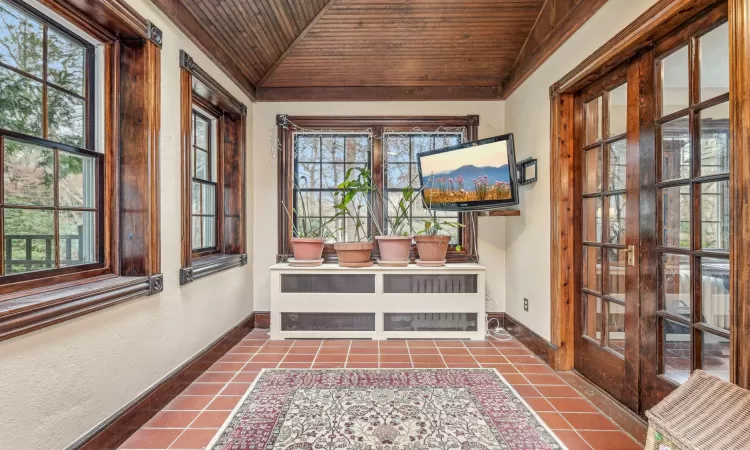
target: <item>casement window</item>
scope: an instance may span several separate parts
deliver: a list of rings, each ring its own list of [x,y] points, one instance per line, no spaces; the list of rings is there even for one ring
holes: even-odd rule
[[[330,261],[336,256],[332,246],[333,241],[350,241],[373,238],[379,228],[387,231],[389,215],[394,214],[394,207],[388,202],[381,202],[376,194],[368,202],[363,198],[355,198],[349,210],[358,216],[337,217],[335,204],[338,187],[350,169],[370,168],[375,186],[396,204],[403,188],[410,185],[419,190],[417,154],[457,144],[477,138],[477,116],[447,117],[297,117],[278,116],[279,149],[279,222],[281,226],[278,260],[282,261],[291,256],[290,241],[296,230],[313,229],[326,225],[328,242],[323,256]],[[452,237],[448,257],[449,262],[472,261],[476,259],[474,237],[476,233],[476,217],[468,213],[436,212],[442,219],[464,225],[446,230]],[[419,198],[409,209],[409,227],[414,235],[423,230],[430,215]],[[357,232],[359,222],[364,229]]]
[[[182,266],[180,270],[180,284],[186,284],[207,275],[246,264],[245,239],[245,166],[246,107],[229,93],[196,64],[188,54],[181,50],[180,56],[181,74],[182,161]]]
[[[0,339],[8,338],[162,289],[159,258],[158,165],[159,102],[161,32],[120,0],[71,5],[67,2],[26,2],[18,0],[0,0],[0,158],[3,170],[0,191]]]

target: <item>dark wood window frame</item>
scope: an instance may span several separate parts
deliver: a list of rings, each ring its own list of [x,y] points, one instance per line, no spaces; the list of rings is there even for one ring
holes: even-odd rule
[[[552,223],[551,228],[551,282],[552,342],[558,347],[553,359],[553,367],[558,370],[573,370],[576,313],[574,309],[578,273],[576,267],[576,238],[580,239],[576,218],[579,212],[575,199],[581,193],[576,185],[576,130],[584,119],[574,101],[577,93],[630,59],[651,52],[656,42],[686,24],[696,21],[710,13],[709,24],[728,16],[730,53],[730,138],[732,149],[729,159],[730,169],[730,297],[731,301],[730,380],[745,388],[750,387],[750,290],[750,260],[746,243],[750,240],[750,207],[746,196],[750,186],[750,163],[748,156],[750,129],[746,123],[750,113],[748,78],[750,71],[750,0],[660,0],[642,15],[550,88],[551,110],[551,157],[550,162]],[[640,121],[644,135],[641,146],[654,145],[655,127],[642,125],[654,119],[655,102],[650,101],[641,105]],[[641,298],[641,308],[652,312],[641,316],[641,328],[654,329],[657,325],[657,297],[655,293]],[[657,273],[656,264],[642,264],[640,270],[642,282],[656,283],[655,277],[646,275]],[[641,191],[642,195],[655,199],[641,202],[641,210],[656,210],[655,192]],[[643,248],[656,248],[655,215],[653,221],[654,233],[641,241]],[[643,58],[643,73],[649,74],[653,59]],[[655,168],[653,173],[641,173],[639,177],[651,177],[651,184],[656,176]],[[648,396],[649,385],[641,387],[642,399]]]
[[[71,2],[59,0],[42,0],[45,6],[103,44],[103,90],[104,144],[103,153],[94,155],[101,160],[99,173],[103,180],[103,188],[98,200],[101,217],[101,231],[98,237],[101,263],[96,267],[78,267],[56,271],[45,277],[0,284],[0,340],[13,337],[131,299],[159,292],[164,288],[160,268],[158,167],[158,142],[160,123],[160,80],[162,32],[122,0],[103,2]],[[86,145],[92,145],[93,128],[89,120]],[[64,151],[73,150],[54,143],[54,148]]]
[[[180,282],[181,286],[211,274],[247,264],[245,227],[246,215],[245,208],[246,190],[245,183],[247,107],[233,96],[196,64],[186,52],[180,50],[181,84],[181,194],[182,232]],[[193,123],[194,105],[206,111],[217,120],[215,149],[216,153],[216,247],[192,249],[192,189],[194,177],[193,148]]]
[[[467,141],[478,140],[479,115],[462,116],[296,116],[278,115],[277,120],[277,129],[279,145],[277,160],[278,206],[277,212],[279,228],[277,262],[285,262],[293,256],[291,243],[292,233],[292,223],[281,205],[283,200],[288,205],[293,204],[294,150],[294,129],[287,124],[290,122],[303,129],[323,129],[335,132],[350,133],[354,130],[362,130],[369,129],[374,136],[382,136],[385,131],[390,133],[411,132],[416,128],[426,131],[435,130],[441,127],[450,128],[464,128]],[[447,259],[448,263],[477,262],[476,240],[478,219],[476,213],[461,213],[461,223],[465,225],[461,232],[462,250],[449,249]],[[372,172],[374,182],[382,189],[384,181],[383,165],[374,162],[383,161],[382,139],[372,139],[372,154],[369,160],[373,163]],[[331,244],[326,244],[324,251],[324,259],[328,262],[336,262],[336,255]],[[375,205],[375,220],[382,222],[382,205]],[[412,248],[412,259],[416,258],[416,248]],[[377,257],[377,247],[374,251],[374,257]]]

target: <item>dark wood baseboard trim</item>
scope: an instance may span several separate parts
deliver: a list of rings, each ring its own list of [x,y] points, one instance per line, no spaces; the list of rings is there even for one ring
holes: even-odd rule
[[[504,313],[504,327],[506,331],[518,340],[554,369],[555,354],[557,347],[517,320],[507,313]]]
[[[577,371],[556,372],[560,377],[572,387],[578,391],[605,414],[609,417],[627,433],[642,445],[645,445],[647,434],[648,426],[647,422],[643,418],[632,411],[602,389],[595,385]]]
[[[212,365],[245,337],[255,326],[257,314],[253,313],[230,330],[189,361],[168,375],[146,392],[126,405],[87,434],[71,445],[68,450],[78,449],[87,450],[103,450],[116,449],[129,437],[168,404]]]
[[[270,328],[270,311],[255,311],[255,320],[254,324],[255,328],[259,328],[266,329]]]

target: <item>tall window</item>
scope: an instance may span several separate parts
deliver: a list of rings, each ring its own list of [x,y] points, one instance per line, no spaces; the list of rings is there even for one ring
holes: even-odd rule
[[[192,191],[192,247],[194,251],[211,251],[217,248],[216,232],[217,228],[216,199],[217,195],[216,176],[215,170],[216,166],[214,144],[216,138],[215,127],[216,120],[194,109],[193,116],[192,163],[193,170]]]
[[[659,113],[656,121],[658,134],[657,147],[660,164],[658,187],[659,211],[659,315],[661,359],[661,374],[676,382],[683,382],[697,367],[724,378],[729,379],[729,150],[729,77],[728,24],[723,23],[690,38],[686,43],[660,57],[656,63]]]
[[[370,168],[371,148],[371,135],[359,133],[345,134],[313,134],[299,133],[294,136],[295,157],[294,206],[295,226],[299,229],[317,229],[326,224],[337,240],[356,240],[358,231],[357,220],[359,221],[359,234],[371,235],[365,198],[354,198],[350,211],[357,211],[358,218],[340,218],[330,222],[336,215],[334,204],[338,190],[337,186],[344,181],[348,169]]]
[[[464,135],[459,132],[441,133],[387,133],[384,137],[383,163],[385,167],[385,183],[387,195],[391,200],[385,208],[386,218],[395,213],[394,205],[398,205],[402,189],[411,183],[417,191],[421,184],[418,178],[417,155],[424,152],[460,144]],[[409,223],[413,234],[424,230],[426,221],[430,219],[429,213],[422,201],[418,200],[412,204],[409,213]],[[460,222],[460,215],[455,212],[436,212],[437,215],[449,221]],[[459,244],[460,229],[451,227],[445,230],[451,234],[451,245]],[[460,181],[454,180],[455,184]]]
[[[2,274],[8,276],[40,271],[40,277],[55,269],[101,263],[102,231],[101,210],[103,155],[94,150],[94,48],[92,44],[19,2],[0,0],[0,145],[2,149],[3,181],[0,187],[0,228],[2,232],[0,243]]]

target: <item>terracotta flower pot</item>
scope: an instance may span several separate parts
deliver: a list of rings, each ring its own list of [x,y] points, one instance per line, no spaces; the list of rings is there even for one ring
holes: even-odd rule
[[[423,262],[430,266],[439,265],[443,265],[445,262],[447,251],[451,236],[441,235],[436,236],[416,236],[415,239],[419,255],[419,260],[417,263]]]
[[[380,254],[380,261],[385,263],[389,266],[401,266],[406,267],[409,263],[409,258],[413,236],[376,236]]]
[[[320,262],[316,265],[322,264],[322,254],[325,242],[325,239],[307,238],[292,238],[291,242],[294,254],[294,259],[297,261],[313,261]]]
[[[367,267],[372,266],[373,263],[370,259],[374,242],[353,242],[351,243],[338,243],[334,244],[338,259],[338,264],[342,267]]]

